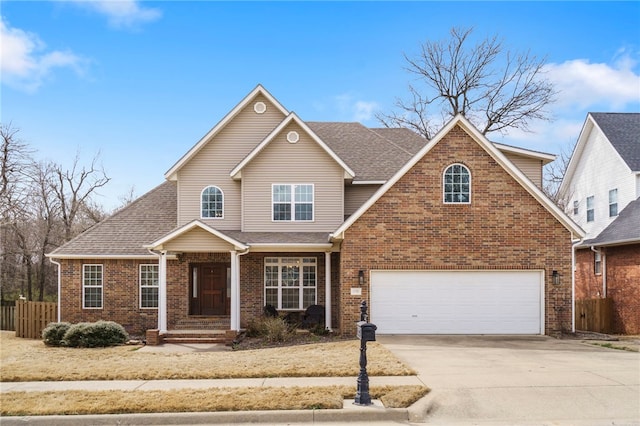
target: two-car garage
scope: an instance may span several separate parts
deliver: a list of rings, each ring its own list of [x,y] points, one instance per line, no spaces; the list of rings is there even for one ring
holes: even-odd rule
[[[371,288],[370,320],[377,325],[379,334],[544,334],[544,272],[540,270],[452,270],[425,271],[405,270],[372,270],[370,277]]]

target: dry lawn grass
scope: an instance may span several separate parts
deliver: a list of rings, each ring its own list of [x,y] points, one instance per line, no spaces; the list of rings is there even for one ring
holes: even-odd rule
[[[192,353],[157,353],[136,351],[140,347],[124,346],[86,349],[46,347],[42,341],[17,338],[13,332],[1,331],[0,336],[0,380],[4,382],[27,381],[119,380],[196,379],[269,377],[304,377],[357,376],[359,371],[359,341],[355,340],[254,350]],[[381,345],[374,343],[368,344],[368,360],[367,371],[370,376],[412,375],[416,374]]]
[[[342,408],[344,398],[354,398],[356,389],[348,386],[307,387],[282,388],[239,388],[185,389],[168,392],[158,391],[105,391],[87,392],[77,391],[55,392],[12,392],[2,394],[1,416],[104,414],[183,412],[200,412],[254,410],[315,409]],[[370,393],[373,398],[380,398],[387,407],[406,407],[426,394],[429,390],[420,386],[405,386],[401,387],[371,387]],[[402,395],[400,402],[397,395]]]

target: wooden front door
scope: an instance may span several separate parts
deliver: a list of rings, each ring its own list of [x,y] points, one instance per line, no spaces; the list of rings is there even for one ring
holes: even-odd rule
[[[228,265],[220,263],[209,263],[205,264],[191,264],[190,307],[190,315],[228,315],[227,275]]]

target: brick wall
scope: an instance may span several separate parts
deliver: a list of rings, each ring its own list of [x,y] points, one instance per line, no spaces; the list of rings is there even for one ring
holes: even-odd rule
[[[576,300],[591,299],[604,297],[602,293],[603,291],[603,277],[601,273],[596,274],[594,270],[594,257],[595,253],[590,248],[585,249],[576,250],[575,294]]]
[[[85,260],[61,260],[61,278],[64,284],[60,293],[61,321],[74,323],[83,322],[94,322],[100,320],[114,321],[122,325],[131,336],[143,337],[147,329],[157,328],[157,309],[141,309],[139,300],[139,265],[158,263],[150,260],[121,260],[87,259]],[[103,264],[103,309],[83,309],[82,292],[82,264]]]
[[[571,302],[571,234],[460,128],[456,127],[347,230],[341,249],[341,300],[340,324],[349,326],[359,319],[359,302],[369,298],[369,282],[364,283],[362,296],[351,296],[348,291],[357,280],[358,271],[364,269],[366,277],[371,269],[544,269],[547,281],[545,285],[545,327],[547,335],[571,330],[572,315]],[[461,163],[469,168],[472,178],[471,205],[444,205],[442,201],[442,174],[451,163]],[[555,287],[550,283],[552,270],[558,270],[561,276],[561,285]],[[341,332],[353,334],[352,327],[343,327]]]
[[[640,334],[640,244],[627,245],[602,248],[606,265],[602,266],[606,273],[606,296],[613,300],[613,332],[619,334]],[[593,252],[589,249],[581,249],[576,252],[576,300],[604,297],[602,275],[595,275],[593,271]]]

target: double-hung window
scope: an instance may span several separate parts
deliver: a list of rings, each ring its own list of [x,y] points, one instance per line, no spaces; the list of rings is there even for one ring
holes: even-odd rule
[[[83,291],[83,309],[101,309],[103,306],[103,265],[99,264],[84,264],[83,267],[82,281]]]
[[[594,196],[588,196],[586,200],[586,202],[587,222],[593,222],[595,218],[594,209]]]
[[[575,200],[574,202],[573,200],[573,213],[574,215],[578,215],[579,213],[579,201]]]
[[[618,215],[618,193],[617,189],[613,189],[609,191],[609,217],[614,217]]]
[[[158,296],[159,284],[158,286],[159,278],[158,273],[159,269],[157,264],[141,264],[140,267],[139,279],[140,291],[140,308],[158,308]]]
[[[313,221],[314,199],[314,184],[272,184],[272,217],[273,221]]]
[[[447,204],[453,203],[462,204],[466,204],[470,203],[471,187],[471,176],[468,168],[461,164],[453,164],[446,169],[443,176],[443,201]]]
[[[291,257],[279,258],[269,257],[265,259],[265,304],[271,305],[280,310],[305,310],[308,306],[316,304],[317,290],[317,263],[316,258],[297,258]]]

